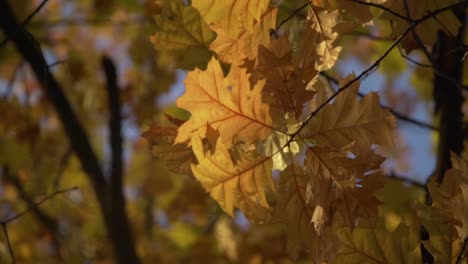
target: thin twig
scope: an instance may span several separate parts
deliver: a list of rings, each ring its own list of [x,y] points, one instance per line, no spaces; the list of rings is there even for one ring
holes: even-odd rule
[[[13,250],[10,239],[9,238],[7,227],[7,224],[3,222],[1,223],[0,223],[2,227],[5,237],[6,241],[7,241],[8,249],[10,255],[11,261],[13,264],[17,262],[16,261],[14,255]]]
[[[468,235],[464,240],[463,244],[461,248],[461,250],[457,257],[456,262],[456,264],[461,264],[464,259],[465,259],[464,254],[465,251],[468,244]]]
[[[49,0],[43,0],[35,9],[31,14],[26,17],[26,18],[21,24],[23,27],[27,25],[30,21],[45,5],[48,1]],[[7,37],[3,40],[0,43],[0,47],[6,44],[10,39],[10,38],[7,34]]]
[[[394,116],[402,121],[413,124],[420,127],[425,128],[432,130],[438,131],[439,129],[438,128],[434,126],[407,116],[395,110],[388,106],[385,106],[381,104],[380,107],[391,112]],[[339,85],[339,81],[325,72],[321,72],[320,75],[324,77],[331,83],[335,85]],[[363,97],[367,95],[365,94],[360,92],[359,91],[358,96]]]
[[[65,193],[76,190],[80,189],[79,188],[75,186],[75,187],[57,190],[50,194],[44,197],[34,204],[23,211],[13,216],[6,219],[7,220],[0,221],[0,223],[4,223],[7,224],[21,217],[30,211],[36,208],[42,204],[43,203],[49,200],[57,195]]]
[[[367,38],[376,41],[382,41],[387,42],[391,41],[391,38],[389,37],[382,36],[378,36],[363,32],[355,31],[357,32],[353,32],[347,33],[345,34],[347,35],[359,37]]]
[[[270,35],[271,36],[275,35],[280,28],[287,22],[294,17],[304,9],[304,8],[308,6],[309,2],[307,2],[298,8],[291,14],[286,18],[279,23],[276,27],[276,28],[271,30]]]
[[[64,26],[62,25],[71,26],[83,26],[88,27],[93,26],[100,27],[123,26],[138,26],[144,23],[149,23],[152,21],[140,16],[136,16],[123,20],[114,20],[110,18],[105,17],[99,18],[61,18],[54,20],[43,20],[35,22],[30,23],[28,27],[35,27],[40,26],[49,27]]]
[[[351,86],[351,85],[360,80],[375,69],[378,68],[377,67],[400,42],[405,36],[421,23],[435,15],[456,7],[466,5],[468,4],[468,0],[443,7],[436,10],[414,21],[394,42],[384,53],[381,57],[380,57],[369,67],[358,75],[358,76],[351,80],[341,87],[331,96],[320,105],[312,112],[295,132],[289,134],[291,138],[288,141],[285,146],[289,145],[300,132],[310,121],[314,117],[327,105],[337,97],[341,93]]]
[[[432,68],[434,67],[430,64],[426,64],[419,62],[405,54],[404,53],[399,44],[398,47],[398,48],[400,55],[401,56],[408,61],[414,64],[423,67],[427,67]]]
[[[53,186],[56,188],[59,186],[60,182],[61,179],[65,169],[73,153],[73,150],[69,145],[66,150],[60,160],[59,163],[56,174],[55,175]]]
[[[71,188],[70,188],[58,190],[48,195],[37,202],[29,206],[28,208],[21,212],[13,216],[8,218],[5,220],[0,221],[0,225],[2,226],[5,237],[7,242],[8,248],[12,263],[16,262],[13,251],[12,247],[11,242],[8,235],[7,225],[11,222],[16,220],[31,211],[37,209],[40,205],[56,196],[57,195],[78,189],[78,187],[73,187]]]
[[[371,6],[380,9],[406,21],[415,22],[412,18],[405,16],[393,10],[382,5],[369,2],[367,2],[359,0],[350,0],[353,2],[364,5],[369,6]]]
[[[98,159],[92,147],[86,132],[65,95],[64,90],[61,85],[56,79],[50,70],[45,60],[44,55],[36,39],[21,24],[14,15],[14,13],[8,1],[0,1],[0,26],[11,39],[14,43],[17,49],[30,64],[33,71],[38,81],[50,100],[56,111],[72,147],[79,159],[82,167],[92,184],[97,199],[99,203],[104,222],[118,263],[140,263],[135,248],[124,202],[112,200],[109,194],[108,184]]]
[[[414,179],[409,179],[409,178],[398,175],[397,175],[392,172],[389,176],[391,178],[399,181],[408,183],[416,187],[420,188],[424,190],[426,190],[426,184],[418,181],[412,180]]]

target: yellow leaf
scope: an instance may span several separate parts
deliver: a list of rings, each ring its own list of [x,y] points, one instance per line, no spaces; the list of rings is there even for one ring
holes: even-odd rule
[[[341,18],[344,22],[337,25],[337,30],[341,33],[345,33],[350,32],[354,30],[358,27],[363,26],[367,24],[371,21],[373,17],[368,6],[358,3],[352,1],[332,0],[311,0],[311,5],[322,9],[331,10],[335,10],[339,11]],[[365,2],[370,2],[378,4],[383,4],[387,0],[368,0]]]
[[[215,24],[225,32],[229,36],[236,38],[245,30],[252,33],[253,31],[254,24],[261,20],[269,5],[269,0],[221,0],[223,1],[215,0],[192,0],[192,5],[199,10],[202,17],[209,24]]]
[[[218,61],[213,58],[209,63],[206,71],[195,70],[189,73],[185,81],[186,91],[177,101],[178,106],[192,113],[192,117],[179,128],[176,143],[184,142],[197,135],[205,138],[207,125],[219,131],[227,148],[231,148],[233,144],[244,143],[248,145],[254,143],[267,137],[272,130],[278,130],[274,124],[269,114],[270,110],[268,105],[262,102],[261,95],[264,83],[263,81],[257,82],[252,88],[248,79],[250,75],[246,73],[246,69],[232,69],[228,77],[224,78],[222,70]]]
[[[193,7],[189,5],[184,5],[183,1],[162,0],[162,10],[161,14],[154,16],[159,30],[154,35],[150,37],[151,41],[157,50],[169,52],[176,60],[177,65],[184,69],[192,69],[196,67],[204,69],[207,63],[212,55],[208,48],[211,42],[215,39],[216,35],[201,18],[199,12]]]
[[[232,160],[229,151],[219,138],[213,153],[205,151],[200,137],[194,135],[191,141],[193,150],[197,158],[199,163],[192,165],[192,171],[196,178],[211,195],[229,215],[233,216],[234,207],[238,208],[250,219],[262,222],[268,218],[270,208],[266,198],[266,191],[275,189],[272,179],[272,166],[270,158],[257,155],[254,151],[250,151],[242,155],[240,160],[235,163]]]
[[[337,60],[342,47],[338,46],[336,42],[338,35],[334,28],[340,20],[338,20],[339,12],[336,10],[330,12],[326,10],[321,11],[317,11],[311,8],[307,17],[308,23],[302,42],[303,46],[299,55],[300,59],[304,61],[300,64],[307,65],[314,63],[316,71],[324,71],[333,67]]]
[[[269,8],[269,0],[225,0],[221,1],[215,0],[193,0],[192,5],[198,9],[205,20],[210,26],[210,28],[216,32],[217,36],[216,40],[210,45],[210,49],[214,51],[222,62],[240,64],[245,57],[252,59],[256,56],[259,45],[269,46],[270,38],[269,31],[276,27],[276,20],[277,8]]]
[[[379,104],[379,98],[376,93],[372,93],[366,96],[360,101],[356,98],[359,86],[357,81],[343,92],[337,96],[334,102],[325,106],[315,117],[314,116],[300,133],[301,137],[319,146],[329,146],[338,149],[349,144],[354,143],[356,155],[362,150],[366,151],[374,144],[385,146],[389,146],[393,145],[393,136],[392,132],[395,127],[395,119],[388,111],[381,108]],[[354,74],[350,76],[339,84],[342,86],[354,78]]]

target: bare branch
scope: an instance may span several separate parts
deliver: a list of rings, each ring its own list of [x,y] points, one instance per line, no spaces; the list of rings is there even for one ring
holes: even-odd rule
[[[403,114],[398,112],[390,107],[382,105],[380,105],[380,107],[387,110],[391,112],[394,116],[402,121],[410,123],[423,128],[427,128],[428,129],[437,131],[439,129],[436,127],[421,121],[414,119]],[[324,72],[320,72],[321,76],[325,77],[329,82],[333,84],[338,85],[339,83],[337,79]],[[359,91],[358,96],[363,97],[366,95],[360,92]]]
[[[103,56],[101,62],[106,78],[109,110],[110,110],[109,130],[110,134],[110,143],[112,155],[111,168],[111,174],[110,185],[112,198],[122,192],[122,146],[121,123],[122,119],[121,112],[121,107],[119,95],[119,90],[117,82],[117,75],[116,68],[113,61],[108,56]]]
[[[460,252],[457,257],[456,262],[456,264],[461,264],[462,262],[465,258],[464,254],[466,250],[468,243],[468,237],[466,237],[463,242],[463,244],[461,248]]]
[[[11,261],[13,264],[16,263],[16,262],[13,251],[10,239],[9,238],[7,227],[7,224],[5,222],[1,222],[3,223],[0,223],[2,227],[5,236],[6,242],[7,240],[8,250],[10,255]]]
[[[45,5],[48,1],[49,0],[43,0],[33,11],[21,24],[23,27],[27,25],[30,21]],[[8,35],[7,36],[4,40],[3,39],[0,43],[0,47],[6,44],[10,39]]]
[[[382,5],[369,2],[367,2],[359,0],[350,0],[353,2],[364,5],[369,6],[371,6],[382,10],[406,21],[414,22],[416,21],[407,16],[405,16],[397,12],[393,11],[393,10]]]
[[[16,220],[24,215],[29,212],[36,209],[39,206],[57,195],[80,189],[77,187],[70,187],[72,188],[61,189],[57,190],[50,194],[44,197],[37,202],[30,206],[28,208],[21,212],[13,216],[1,221],[0,222],[3,223],[7,224],[11,222]]]
[[[134,245],[128,219],[123,202],[114,201],[110,195],[109,189],[98,159],[92,148],[86,133],[77,116],[74,112],[60,85],[52,74],[36,39],[17,21],[9,4],[8,1],[0,1],[0,26],[11,39],[14,43],[17,49],[30,64],[37,79],[48,96],[58,115],[66,134],[70,141],[72,147],[79,159],[82,167],[92,184],[96,196],[99,203],[107,231],[118,263],[140,263]],[[123,200],[123,194],[120,194]]]
[[[276,35],[278,30],[287,22],[294,17],[299,13],[306,7],[308,6],[309,2],[308,0],[307,3],[304,4],[298,8],[291,14],[286,18],[279,23],[276,27],[276,28],[271,30],[270,35],[270,36],[274,36]]]
[[[432,64],[426,64],[419,62],[405,54],[404,53],[399,44],[398,47],[398,48],[400,55],[401,56],[408,61],[418,66],[425,67],[433,68]]]
[[[72,108],[68,100],[65,96],[62,88],[51,73],[38,44],[32,35],[31,36],[13,16],[9,5],[4,1],[0,1],[0,25],[15,44],[17,48],[30,64],[39,82],[48,95],[55,108],[73,148],[81,162],[84,171],[89,175],[96,190],[101,190],[96,192],[98,199],[104,200],[102,192],[105,185],[105,179],[100,167],[97,157],[94,152],[88,139],[87,135]]]
[[[388,37],[382,36],[378,36],[363,32],[355,31],[357,32],[354,32],[346,33],[346,35],[354,36],[358,37],[367,38],[376,41],[382,41],[387,42],[391,41],[391,38],[387,36]]]
[[[399,43],[402,39],[416,27],[423,22],[433,16],[451,9],[460,6],[464,6],[468,5],[468,0],[466,0],[461,2],[443,7],[436,10],[414,21],[393,43],[373,64],[354,78],[341,87],[331,96],[315,109],[307,118],[295,132],[289,134],[291,137],[285,145],[285,147],[295,140],[295,138],[300,132],[310,121],[313,117],[317,115],[320,111],[340,94],[348,88],[354,83],[360,80],[366,76],[378,67],[378,66]]]
[[[426,190],[426,183],[422,183],[418,181],[413,180],[403,176],[397,175],[392,172],[389,176],[391,178],[402,182],[411,184],[413,186],[420,188],[424,190]]]
[[[67,164],[71,157],[73,153],[73,151],[71,147],[67,147],[66,151],[65,151],[60,160],[59,163],[56,174],[55,175],[53,186],[56,188],[58,187],[62,176]]]
[[[57,195],[65,193],[79,189],[76,187],[71,188],[57,190],[54,192],[46,196],[37,202],[28,202],[29,206],[28,208],[21,212],[15,215],[4,220],[1,220],[0,223],[1,224],[7,241],[9,252],[12,262],[12,263],[16,263],[12,247],[11,242],[8,235],[7,226],[10,222],[14,221],[31,211],[33,211],[37,214],[38,211],[39,213],[38,207],[45,202],[51,199]]]

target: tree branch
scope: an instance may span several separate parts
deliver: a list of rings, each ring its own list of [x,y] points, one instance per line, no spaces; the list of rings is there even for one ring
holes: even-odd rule
[[[421,183],[421,182],[410,179],[409,178],[398,175],[397,175],[392,172],[389,176],[391,178],[399,181],[408,183],[421,189],[426,190],[426,183]]]
[[[112,201],[108,187],[97,157],[92,148],[85,131],[81,125],[68,100],[65,96],[62,88],[51,73],[37,42],[31,34],[23,28],[14,16],[8,1],[0,0],[0,26],[14,43],[16,47],[23,56],[30,64],[36,77],[48,96],[58,115],[73,149],[79,158],[81,165],[91,182],[100,207],[110,240],[112,243],[117,262],[122,263],[130,263],[135,264],[139,263],[129,226],[127,217],[123,203]]]
[[[108,56],[103,56],[101,61],[102,67],[106,77],[108,100],[110,113],[109,128],[111,152],[112,152],[111,161],[110,183],[109,188],[110,215],[111,219],[119,219],[108,223],[112,231],[111,236],[113,241],[124,241],[133,246],[134,242],[127,214],[125,212],[125,199],[123,195],[123,165],[122,154],[123,150],[122,143],[122,132],[121,123],[122,121],[121,106],[119,95],[119,89],[117,81],[117,71],[114,63]],[[118,258],[123,263],[135,263],[136,256],[123,255]],[[115,246],[118,248],[126,247],[126,245],[121,243]]]
[[[110,135],[110,143],[112,155],[111,159],[111,176],[110,180],[111,196],[113,197],[122,193],[123,169],[122,160],[122,146],[121,123],[122,119],[121,112],[121,107],[119,95],[119,90],[117,82],[117,74],[115,66],[112,60],[108,56],[103,56],[101,62],[106,78],[109,109],[110,111],[109,129]]]
[[[460,252],[458,255],[455,263],[457,264],[461,264],[464,259],[465,259],[464,254],[464,253],[466,250],[468,243],[468,237],[466,237],[463,242]]]
[[[277,25],[275,29],[272,29],[270,33],[270,37],[276,35],[278,30],[287,22],[301,12],[304,8],[308,6],[309,2],[308,0],[307,3],[304,4],[295,10],[289,16],[283,20]]]
[[[105,183],[105,179],[100,167],[98,160],[90,144],[86,133],[81,125],[70,104],[65,96],[61,87],[49,70],[48,66],[38,45],[34,38],[18,22],[14,17],[11,8],[6,1],[0,1],[0,26],[11,39],[19,51],[30,64],[40,84],[46,92],[55,108],[67,135],[71,142],[72,149],[76,152],[84,170],[90,177],[95,189],[100,190],[104,189]],[[96,192],[98,199],[105,200],[102,192]]]
[[[17,176],[12,175],[9,171],[8,167],[4,166],[3,169],[3,175],[7,181],[11,183],[15,187],[18,192],[21,199],[26,202],[29,208],[31,208],[32,212],[42,225],[47,229],[54,235],[57,233],[57,222],[51,217],[39,208],[34,201],[28,194],[24,189],[23,186]]]
[[[34,203],[28,207],[28,208],[21,212],[15,215],[4,220],[1,220],[0,223],[2,226],[7,242],[10,256],[12,260],[12,263],[15,263],[15,258],[13,252],[12,246],[8,235],[7,226],[10,222],[14,221],[31,211],[36,211],[41,204],[51,199],[57,195],[79,189],[77,187],[73,187],[71,188],[57,190],[54,192],[46,196],[37,202]]]
[[[380,9],[401,19],[412,22],[416,22],[413,19],[407,16],[405,16],[397,12],[393,11],[393,10],[382,5],[369,2],[367,2],[359,0],[350,0],[353,2],[363,5],[374,7]]]
[[[293,141],[295,136],[306,126],[311,119],[315,116],[328,104],[341,93],[351,86],[354,83],[360,80],[365,77],[375,69],[378,67],[378,66],[388,55],[400,42],[404,37],[416,27],[423,22],[428,19],[438,14],[459,6],[464,6],[468,5],[468,0],[460,2],[440,8],[427,14],[420,18],[415,20],[411,24],[393,43],[384,53],[381,57],[380,57],[369,67],[353,79],[348,82],[337,90],[337,91],[314,110],[294,133],[290,134],[291,137],[286,144],[287,146]]]
[[[424,128],[437,131],[439,129],[438,128],[426,123],[412,118],[400,113],[393,109],[387,106],[381,105],[381,108],[385,109],[392,113],[395,117],[402,121],[418,126]],[[337,79],[324,72],[319,73],[324,77],[331,83],[338,85],[339,83]],[[360,92],[359,91],[358,96],[363,97],[366,95]]]
[[[30,21],[45,5],[48,1],[49,0],[43,0],[33,11],[21,24],[23,27],[27,25]],[[0,47],[1,47],[6,44],[10,39],[8,34],[5,39],[0,42]]]
[[[4,234],[5,238],[7,242],[9,254],[10,255],[11,261],[13,264],[16,263],[15,256],[14,258],[14,253],[12,247],[11,242],[9,238],[7,227],[7,223],[3,222],[0,223],[1,224]]]

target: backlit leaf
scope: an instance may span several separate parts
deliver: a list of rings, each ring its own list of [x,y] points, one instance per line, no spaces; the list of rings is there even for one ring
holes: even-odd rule
[[[162,9],[161,14],[156,15],[155,19],[158,26],[158,30],[150,39],[157,50],[169,52],[175,59],[178,66],[184,69],[192,69],[196,67],[204,69],[207,63],[212,55],[208,48],[211,42],[215,39],[216,35],[208,26],[200,16],[199,12],[193,7],[188,5],[184,5],[182,1],[163,0],[162,3]]]
[[[360,83],[356,82],[354,84],[336,97],[336,100],[331,104],[327,105],[314,117],[309,122],[301,133],[302,138],[321,146],[332,146],[338,149],[354,142],[358,152],[361,149],[369,149],[373,143],[384,146],[393,145],[393,139],[392,131],[395,126],[395,119],[388,111],[380,108],[378,94],[372,93],[366,96],[360,101],[356,98]],[[339,84],[342,86],[354,79],[354,75],[351,75]]]
[[[193,136],[191,142],[193,150],[198,160],[198,164],[192,165],[192,170],[195,177],[228,214],[232,216],[235,207],[239,208],[248,218],[258,221],[265,221],[268,217],[270,209],[266,196],[266,192],[274,190],[274,185],[271,176],[272,163],[270,157],[263,157],[256,154],[255,151],[250,151],[244,154],[241,159],[234,163],[227,148],[219,137],[215,150],[211,153],[206,151],[202,143],[201,138],[197,136]]]
[[[252,88],[248,79],[249,77],[245,69],[232,70],[227,78],[224,77],[221,67],[218,61],[213,58],[210,62],[206,71],[196,70],[188,74],[185,81],[186,91],[177,101],[178,106],[188,111],[192,114],[191,118],[179,128],[176,143],[187,141],[192,137],[198,135],[205,138],[207,125],[211,126],[222,135],[223,143],[229,148],[238,143],[244,143],[248,145],[267,137],[272,130],[277,130],[270,116],[270,110],[268,105],[262,102],[262,97],[261,92],[265,82],[257,82]]]

